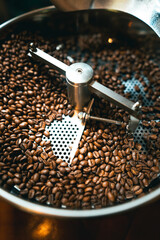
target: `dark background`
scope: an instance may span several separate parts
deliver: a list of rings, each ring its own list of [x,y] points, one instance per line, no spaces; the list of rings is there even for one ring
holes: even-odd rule
[[[0,23],[1,23],[9,19],[19,15],[26,12],[43,7],[47,6],[52,5],[51,1],[49,0],[0,0]]]
[[[112,240],[160,240],[160,225],[159,227],[160,219],[160,200],[150,205],[142,207],[133,211],[118,215],[104,218],[74,220],[66,220],[50,218],[29,214],[17,209],[0,198],[0,240],[46,240],[73,240],[87,240],[91,239],[99,240],[103,239]],[[0,0],[0,23],[26,12],[39,8],[51,5],[49,0]]]

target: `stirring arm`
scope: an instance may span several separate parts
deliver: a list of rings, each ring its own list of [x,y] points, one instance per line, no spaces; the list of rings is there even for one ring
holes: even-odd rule
[[[92,93],[94,93],[98,96],[105,99],[122,108],[127,111],[133,116],[137,118],[138,118],[138,112],[134,110],[135,103],[120,95],[108,88],[96,81],[92,81],[89,85],[89,88]]]
[[[41,50],[35,47],[33,43],[32,44],[31,42],[29,51],[28,56],[29,56],[41,61],[42,62],[48,65],[63,74],[66,75],[66,72],[69,66],[53,57]]]
[[[135,103],[129,100],[113,91],[101,84],[96,81],[94,81],[90,82],[90,80],[84,84],[86,84],[86,91],[89,96],[89,91],[90,91],[103,98],[124,109],[125,110],[130,114],[136,118],[138,119],[138,112],[136,111],[138,108],[138,104],[136,105],[137,107],[135,108]],[[80,92],[81,84],[83,83],[83,79],[80,78],[79,81],[74,83],[77,79],[77,70],[74,71],[71,66],[69,66],[53,57],[39,49],[35,47],[34,47],[33,43],[31,43],[28,55],[37,59],[44,63],[48,64],[48,65],[57,70],[61,73],[65,75],[68,70],[72,73],[73,71],[72,78],[72,85],[77,89],[78,87]],[[81,72],[85,71],[85,74],[87,74],[86,70],[87,68],[84,69],[83,64],[79,63],[81,67]],[[74,80],[73,76],[76,76]],[[91,67],[88,65],[90,70]],[[69,85],[68,81],[67,84]],[[78,93],[78,91],[75,92]]]

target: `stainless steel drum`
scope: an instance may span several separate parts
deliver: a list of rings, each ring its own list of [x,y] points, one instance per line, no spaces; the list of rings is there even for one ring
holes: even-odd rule
[[[126,13],[115,11],[100,9],[85,10],[81,11],[67,12],[60,12],[53,7],[49,7],[40,9],[27,13],[3,23],[0,27],[0,40],[2,41],[13,33],[18,33],[25,30],[33,33],[38,31],[45,36],[58,37],[86,34],[93,34],[101,32],[107,32],[107,36],[113,39],[122,39],[122,42],[131,42],[139,46],[143,46],[144,42],[149,41],[154,47],[156,52],[159,48],[160,42],[155,32],[143,22],[132,16]],[[1,186],[0,190],[0,196],[14,205],[23,210],[34,213],[57,217],[75,218],[104,216],[118,213],[133,209],[156,200],[160,197],[160,193],[159,182],[156,185],[152,184],[151,188],[141,197],[122,203],[98,209],[79,210],[58,208],[41,204],[24,199],[18,196],[16,189],[9,191],[4,190]],[[140,126],[134,136],[138,140],[138,134],[143,131]],[[130,91],[135,87],[132,84],[127,86]],[[159,174],[155,180],[159,181]],[[139,42],[139,36],[141,40]]]
[[[160,35],[160,8],[160,4],[159,0],[121,0],[123,1],[115,0],[83,0],[79,2],[78,0],[62,0],[60,1],[54,0],[51,1],[60,9],[64,11],[71,11],[89,9],[113,9],[117,11],[122,11],[130,14],[145,22],[147,24],[156,32],[159,37]]]

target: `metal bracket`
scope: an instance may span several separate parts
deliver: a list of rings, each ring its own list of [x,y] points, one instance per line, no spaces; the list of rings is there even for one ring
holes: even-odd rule
[[[135,103],[115,92],[96,81],[92,81],[93,70],[88,64],[82,63],[76,63],[69,66],[53,57],[39,49],[35,47],[33,43],[31,43],[28,55],[29,56],[42,61],[44,63],[46,63],[53,68],[66,75],[66,79],[68,92],[68,96],[70,101],[75,107],[76,110],[81,111],[86,104],[90,101],[91,92],[105,99],[122,108],[127,111],[131,115],[129,124],[128,125],[128,130],[132,132],[135,130],[138,125],[139,121],[138,113],[137,109],[139,108],[139,102]],[[114,120],[106,119],[102,119],[88,115],[88,118],[97,120],[110,122],[121,125],[122,124]]]

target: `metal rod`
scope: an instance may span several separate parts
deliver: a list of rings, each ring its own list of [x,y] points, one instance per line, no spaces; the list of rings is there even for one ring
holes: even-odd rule
[[[138,113],[133,108],[135,104],[135,103],[120,95],[108,88],[101,84],[96,81],[92,81],[89,85],[89,88],[91,92],[96,94],[98,96],[105,99],[122,108],[127,111],[132,115],[137,118],[138,118]]]
[[[30,45],[30,47],[28,55],[29,56],[41,61],[42,62],[57,70],[61,73],[65,75],[66,75],[66,72],[69,66],[53,57],[41,50],[35,47],[34,46],[32,42]]]
[[[101,84],[96,81],[94,81],[90,82],[90,77],[91,79],[93,73],[92,68],[88,65],[83,63],[79,63],[73,64],[69,66],[53,57],[39,49],[35,47],[33,43],[31,43],[28,55],[45,63],[57,70],[61,73],[65,75],[66,75],[67,79],[68,79],[67,84],[69,94],[69,98],[71,102],[73,102],[76,107],[80,109],[84,106],[84,102],[86,105],[86,100],[89,101],[90,97],[90,91],[103,98],[122,108],[127,111],[133,116],[138,119],[138,113],[135,108],[135,103],[129,100],[113,91]],[[78,67],[80,64],[81,71],[84,76],[80,78],[76,78],[78,77]],[[85,81],[85,86],[84,84]],[[76,104],[75,102],[76,99]]]
[[[84,112],[85,116],[86,116],[86,115],[91,116],[89,115],[90,113],[94,102],[94,98],[92,98],[88,105],[86,112],[85,114]],[[83,117],[85,118],[82,118],[82,121],[85,125],[87,120],[86,118],[87,117]],[[78,117],[79,117],[79,116],[78,115]]]
[[[118,121],[104,118],[97,117],[95,116],[91,116],[87,114],[87,119],[93,120],[100,121],[104,122],[118,125],[122,125],[123,123]]]
[[[97,116],[91,116],[87,113],[83,112],[81,112],[78,114],[78,118],[81,119],[81,120],[86,122],[88,120],[93,120],[100,121],[112,124],[121,125],[125,123],[114,120],[105,118],[95,117]]]
[[[92,108],[94,102],[94,98],[93,97],[89,103],[86,113],[89,114],[91,112],[91,108]]]

